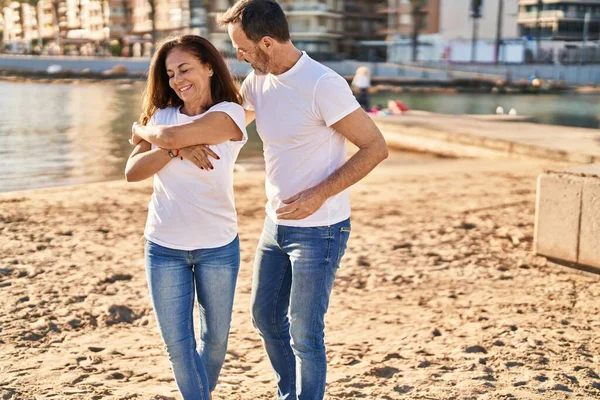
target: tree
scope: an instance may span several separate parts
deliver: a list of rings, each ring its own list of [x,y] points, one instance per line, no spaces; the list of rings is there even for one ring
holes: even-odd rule
[[[424,9],[427,1],[425,0],[410,0],[411,7],[412,23],[412,33],[411,37],[412,41],[412,61],[415,62],[418,60],[418,40],[419,34],[422,28],[423,17],[426,13]]]

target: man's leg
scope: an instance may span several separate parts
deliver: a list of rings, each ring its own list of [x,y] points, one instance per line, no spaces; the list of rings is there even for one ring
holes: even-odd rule
[[[292,283],[290,301],[290,329],[293,351],[296,357],[296,386],[297,398],[301,400],[323,400],[325,390],[327,366],[324,339],[324,318],[329,305],[329,301],[339,263],[345,251],[350,232],[350,221],[346,221],[327,227],[303,228],[286,228],[283,249],[289,254],[292,266]]]
[[[294,357],[290,343],[289,321],[288,317],[289,297],[291,282],[291,266],[289,258],[281,249],[278,242],[281,238],[278,232],[278,227],[267,217],[256,253],[253,281],[251,308],[252,321],[260,334],[269,359],[276,375],[279,400],[296,400],[296,394],[295,384],[296,380]]]

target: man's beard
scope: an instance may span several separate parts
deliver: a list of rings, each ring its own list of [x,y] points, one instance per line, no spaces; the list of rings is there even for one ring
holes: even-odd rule
[[[258,75],[265,75],[269,73],[269,59],[268,55],[259,48],[257,48],[255,62],[250,65]]]

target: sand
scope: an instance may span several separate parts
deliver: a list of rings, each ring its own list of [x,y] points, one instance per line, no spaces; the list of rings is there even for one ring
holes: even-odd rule
[[[394,153],[376,171],[353,188],[353,233],[337,279],[326,323],[329,366],[327,399],[551,399],[600,397],[600,294],[599,277],[552,264],[531,254],[535,203],[535,179],[548,163],[533,161],[435,159],[428,156]],[[151,186],[150,181],[137,184],[111,182],[0,195],[0,393],[4,399],[179,399],[149,302],[144,274],[142,233]],[[237,172],[235,185],[242,249],[242,261],[228,354],[215,395],[215,399],[275,399],[275,382],[259,338],[251,325],[248,312],[254,251],[264,217],[263,171]]]

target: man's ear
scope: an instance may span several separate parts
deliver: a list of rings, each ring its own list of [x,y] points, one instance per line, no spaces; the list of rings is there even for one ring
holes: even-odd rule
[[[261,45],[263,51],[269,51],[273,49],[274,41],[274,39],[268,36],[264,36],[260,41],[260,47]]]

